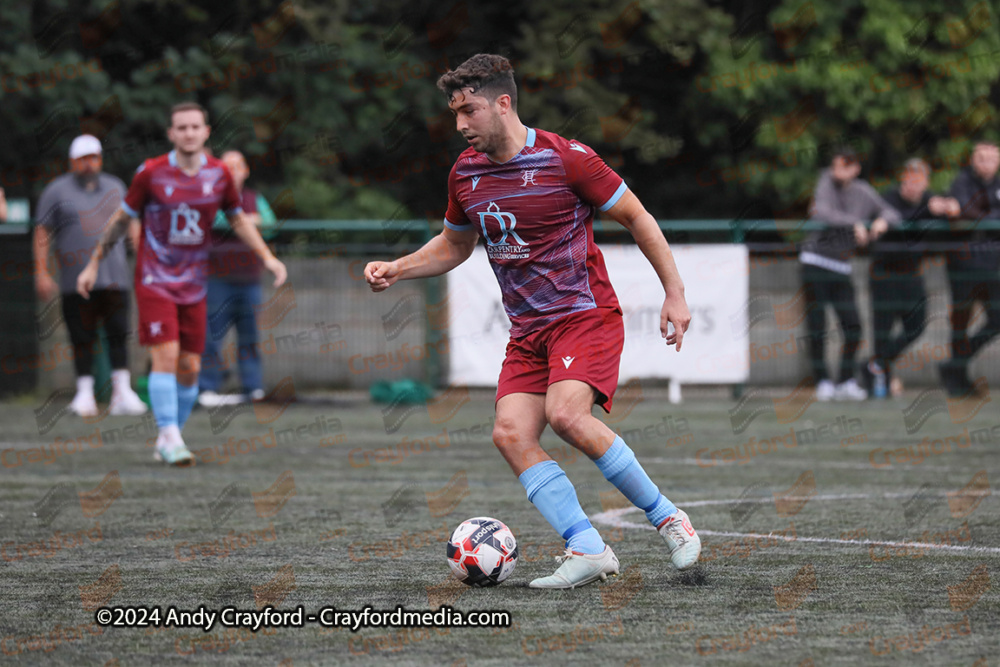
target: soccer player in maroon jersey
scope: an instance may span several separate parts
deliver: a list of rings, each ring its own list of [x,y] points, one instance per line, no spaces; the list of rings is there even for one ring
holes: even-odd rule
[[[152,364],[148,387],[159,431],[156,446],[156,458],[172,465],[190,465],[195,461],[183,442],[180,431],[190,414],[198,393],[198,378],[206,331],[206,299],[210,229],[220,206],[225,211],[236,235],[260,257],[265,267],[275,275],[274,287],[280,287],[287,275],[285,266],[270,251],[253,223],[243,213],[232,176],[221,160],[205,155],[204,148],[210,133],[207,111],[195,102],[182,102],[171,109],[168,137],[175,147],[170,153],[144,161],[137,171],[120,209],[114,214],[77,284],[78,292],[86,298],[94,285],[100,261],[136,218],[141,218],[142,230],[135,271],[135,290],[139,316],[139,341],[150,348]]]
[[[547,423],[561,437],[591,458],[608,480],[641,509],[666,542],[676,569],[692,567],[700,554],[700,540],[686,514],[667,500],[648,476],[626,443],[592,413],[594,402],[609,411],[617,382],[624,332],[622,313],[592,231],[593,215],[598,208],[628,229],[657,273],[665,292],[660,321],[661,335],[679,351],[690,320],[682,283],[667,243],[656,222],[618,176],[587,145],[523,125],[517,114],[517,91],[510,63],[503,56],[478,54],[440,78],[437,85],[447,96],[459,131],[471,144],[454,165],[448,181],[449,202],[442,232],[416,252],[391,262],[377,261],[367,264],[364,274],[373,291],[381,292],[399,280],[442,275],[467,259],[482,235],[512,326],[498,385],[493,441],[527,491],[528,498],[567,542],[561,567],[552,575],[531,581],[535,588],[574,588],[619,572],[619,561],[590,524],[565,473],[541,448],[538,440]]]

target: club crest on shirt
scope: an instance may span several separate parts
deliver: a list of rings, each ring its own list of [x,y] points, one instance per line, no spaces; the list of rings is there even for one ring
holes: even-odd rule
[[[170,230],[168,239],[169,243],[176,245],[201,245],[204,239],[204,231],[199,227],[200,211],[190,208],[186,203],[182,203],[170,211],[171,221]]]
[[[490,202],[486,211],[478,213],[486,245],[487,252],[490,259],[506,260],[528,258],[530,251],[529,244],[522,239],[515,230],[516,218],[512,213],[503,212],[495,202]]]

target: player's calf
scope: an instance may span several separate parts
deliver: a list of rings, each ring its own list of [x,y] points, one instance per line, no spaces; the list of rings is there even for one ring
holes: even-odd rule
[[[636,506],[644,511],[647,518],[665,540],[670,550],[671,559],[676,569],[684,569],[694,564],[700,553],[700,540],[685,513],[674,506],[659,490],[636,459],[634,453],[620,437],[616,437],[606,453],[594,462],[605,477],[611,483]]]

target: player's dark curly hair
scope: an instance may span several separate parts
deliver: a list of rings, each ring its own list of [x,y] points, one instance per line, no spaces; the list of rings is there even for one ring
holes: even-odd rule
[[[448,71],[438,79],[437,86],[450,99],[453,92],[470,86],[475,94],[484,96],[492,102],[505,93],[510,96],[512,109],[517,110],[517,90],[514,78],[514,71],[508,59],[500,55],[488,54],[477,54],[464,62],[457,69]]]

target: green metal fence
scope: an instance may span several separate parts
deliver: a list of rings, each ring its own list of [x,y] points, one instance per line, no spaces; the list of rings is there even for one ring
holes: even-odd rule
[[[445,301],[444,278],[402,284],[383,295],[370,295],[361,275],[365,263],[376,258],[392,259],[419,247],[441,230],[441,221],[399,219],[395,220],[289,220],[280,222],[271,244],[288,265],[296,302],[291,314],[261,333],[271,346],[264,356],[265,380],[269,387],[290,376],[302,390],[346,387],[363,388],[378,380],[412,377],[439,386],[446,378],[447,360],[441,353],[445,329],[429,324],[427,314]],[[0,395],[33,391],[42,393],[73,385],[72,359],[61,358],[50,364],[53,346],[68,347],[68,338],[62,325],[51,337],[39,342],[37,317],[41,309],[34,293],[29,225],[0,225],[4,243],[0,263],[5,292],[0,307],[5,323],[0,338]],[[764,295],[776,304],[791,298],[799,287],[797,243],[810,231],[823,225],[811,220],[671,220],[658,223],[670,243],[746,243],[751,254],[750,302]],[[946,310],[949,302],[940,253],[963,245],[954,239],[954,227],[943,221],[920,222],[919,233],[930,249],[925,278],[937,313]],[[792,384],[807,373],[802,353],[773,363],[751,365],[750,384]],[[308,345],[291,345],[321,325],[338,328],[343,334],[343,349],[323,353]],[[593,229],[598,243],[631,243],[627,230],[611,220],[597,220]],[[407,348],[424,350],[418,364],[412,360],[395,368],[375,368],[382,357]],[[991,345],[980,356],[978,369],[991,378],[1000,375],[1000,345]],[[862,254],[856,261],[855,285],[863,314],[868,312],[866,260]],[[778,333],[763,324],[750,332],[749,344],[758,348],[776,345]],[[936,320],[917,344],[945,344],[946,322]],[[936,381],[932,370],[909,370],[903,376],[916,384],[933,385]],[[1000,221],[993,220],[962,224],[965,229],[983,230],[1000,239]],[[130,358],[134,373],[145,373],[146,357],[133,338]],[[870,340],[870,315],[864,315],[865,339]],[[265,300],[275,297],[265,277]],[[369,371],[356,372],[363,361]],[[835,349],[838,339],[834,335],[829,345]]]

